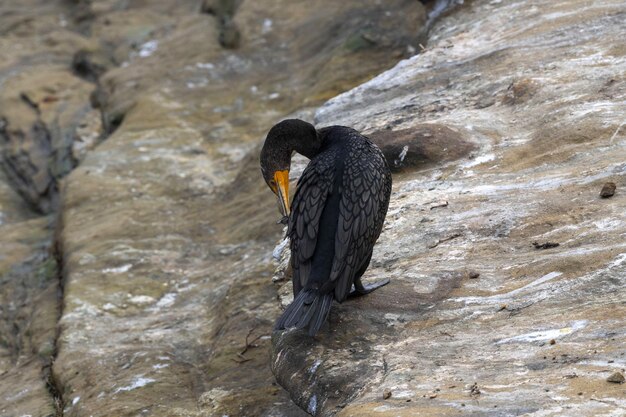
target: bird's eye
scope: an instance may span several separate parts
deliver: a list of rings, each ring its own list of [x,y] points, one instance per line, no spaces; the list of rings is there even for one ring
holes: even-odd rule
[[[273,191],[276,192],[277,188],[277,185],[275,180],[273,179],[272,178],[269,182],[269,184]]]

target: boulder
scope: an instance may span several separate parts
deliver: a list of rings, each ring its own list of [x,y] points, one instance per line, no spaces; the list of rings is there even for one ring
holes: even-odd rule
[[[543,415],[620,413],[624,406],[621,385],[606,382],[610,374],[623,368],[626,345],[623,328],[626,258],[623,236],[626,225],[621,219],[625,197],[618,193],[606,200],[598,195],[605,182],[614,182],[618,189],[626,180],[625,85],[621,74],[626,52],[620,37],[625,9],[620,1],[606,1],[589,6],[586,1],[522,3],[474,0],[435,23],[424,51],[365,83],[326,102],[315,114],[317,125],[349,125],[366,132],[386,132],[376,140],[381,145],[420,139],[418,131],[425,126],[439,126],[458,135],[472,147],[451,158],[436,157],[395,175],[389,213],[365,280],[392,279],[390,284],[362,298],[333,307],[329,324],[314,341],[298,331],[276,332],[272,337],[272,367],[278,380],[300,407],[315,416],[510,415]],[[445,155],[451,144],[443,138],[428,143],[431,155]],[[531,242],[560,244],[537,250]],[[393,165],[399,158],[395,147],[389,162]]]

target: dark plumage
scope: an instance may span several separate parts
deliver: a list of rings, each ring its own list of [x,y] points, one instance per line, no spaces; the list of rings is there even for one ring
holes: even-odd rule
[[[310,335],[315,335],[326,320],[333,300],[343,302],[349,294],[362,295],[388,283],[388,280],[367,286],[362,286],[361,277],[369,265],[374,245],[381,232],[388,206],[392,182],[389,167],[379,148],[353,129],[341,126],[333,126],[316,130],[311,124],[295,119],[281,121],[270,130],[261,153],[261,168],[266,182],[279,198],[283,215],[288,216],[288,235],[290,240],[294,301],[277,321],[275,328],[282,329],[292,327],[307,328]],[[291,209],[288,200],[288,175],[292,151],[296,151],[311,159],[298,182]],[[350,293],[353,284],[355,289]]]

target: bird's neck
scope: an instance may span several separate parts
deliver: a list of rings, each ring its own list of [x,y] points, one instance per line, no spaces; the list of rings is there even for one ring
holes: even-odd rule
[[[293,139],[289,141],[290,152],[295,151],[304,156],[310,159],[314,157],[319,153],[322,146],[322,139],[316,131],[316,138],[312,140],[299,140],[294,137]]]

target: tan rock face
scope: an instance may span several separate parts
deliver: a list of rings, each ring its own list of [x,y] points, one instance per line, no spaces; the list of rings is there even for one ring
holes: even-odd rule
[[[56,326],[60,314],[58,266],[54,253],[54,215],[44,217],[33,211],[50,212],[58,199],[56,192],[56,178],[68,172],[73,166],[72,143],[75,139],[87,137],[88,130],[80,127],[87,116],[99,123],[99,114],[89,111],[88,96],[91,87],[71,73],[64,63],[70,63],[74,48],[85,48],[90,42],[61,24],[66,8],[61,2],[20,1],[0,3],[0,416],[53,416],[59,409],[53,394],[55,384],[50,377],[51,364],[55,354]]]
[[[623,2],[516,2],[476,1],[445,17],[433,29],[425,51],[364,84],[327,102],[315,114],[318,125],[346,124],[368,133],[387,130],[403,132],[424,125],[444,126],[458,132],[477,147],[468,157],[396,175],[388,217],[366,278],[391,277],[389,285],[364,298],[335,307],[330,326],[314,343],[294,331],[273,336],[272,365],[278,380],[300,406],[315,415],[363,416],[462,415],[583,415],[620,414],[625,406],[623,385],[606,382],[609,375],[625,367],[626,340],[623,327],[625,290],[624,201],[618,190],[626,179],[626,132],[624,126],[626,87],[623,70],[626,60],[620,39],[625,11]],[[618,191],[609,199],[602,199],[599,194],[605,182],[614,182]],[[470,280],[470,271],[481,274]]]
[[[30,414],[34,416],[54,415],[55,409],[52,398],[45,384],[55,347],[55,328],[58,316],[58,282],[56,262],[50,255],[51,237],[49,225],[51,219],[43,217],[37,218],[7,184],[6,179],[0,170],[0,270],[0,414],[9,416]]]
[[[58,179],[68,173],[76,164],[81,154],[73,151],[73,142],[83,142],[86,149],[92,147],[100,131],[98,113],[92,109],[87,98],[94,86],[73,75],[68,66],[76,49],[91,49],[93,42],[72,30],[69,18],[70,4],[30,1],[21,2],[4,2],[0,7],[0,61],[0,150],[2,154],[0,164],[12,186],[35,210],[47,214],[54,210],[58,202]]]

